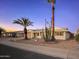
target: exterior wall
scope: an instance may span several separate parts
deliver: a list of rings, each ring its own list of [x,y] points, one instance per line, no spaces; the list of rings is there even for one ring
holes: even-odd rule
[[[43,36],[43,34],[42,30],[28,30],[27,33],[27,37],[30,38],[37,38],[41,39]],[[17,33],[16,31],[16,36],[19,37],[24,37],[24,35],[23,31],[18,31]]]
[[[69,39],[70,37],[70,35],[67,31],[66,34],[65,39]]]
[[[65,36],[56,36],[54,37],[58,40],[65,40],[64,37]]]
[[[17,32],[16,35],[18,37],[24,37],[24,33],[23,32],[21,33]]]
[[[39,29],[41,30],[37,29],[39,30],[29,30],[27,31],[28,35],[27,33],[28,38],[35,38],[42,39],[43,37],[44,34],[45,36],[45,30]],[[56,32],[55,37],[57,40],[64,40],[69,39],[70,35],[67,30],[57,29],[59,30],[54,31]],[[24,37],[24,32],[22,31],[18,31],[13,33],[16,33],[16,37]],[[4,32],[4,36],[7,36],[5,35],[9,36],[12,36],[13,34],[12,33],[14,32],[10,33],[12,32],[8,33],[10,32],[6,33],[6,35],[5,34]]]
[[[31,37],[36,38],[40,39],[43,38],[43,31],[41,30],[34,30],[32,34],[33,36]]]
[[[26,32],[28,33],[27,37],[30,38],[31,38],[31,32]]]
[[[68,39],[67,38],[67,32],[64,32],[64,40]]]
[[[65,40],[65,32],[61,31],[59,31],[55,33],[55,38],[58,40]],[[56,33],[57,33],[57,34],[56,35]]]
[[[63,33],[60,35],[55,35],[55,38],[58,40],[66,40],[70,38],[70,33],[69,33],[66,31],[59,31]]]

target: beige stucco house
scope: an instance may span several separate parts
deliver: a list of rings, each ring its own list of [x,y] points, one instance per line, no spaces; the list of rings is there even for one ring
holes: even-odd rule
[[[27,34],[28,38],[32,38],[30,39],[35,38],[39,38],[39,39],[43,38],[43,33],[42,29],[38,29],[34,30],[30,29],[27,31]],[[16,34],[17,37],[24,37],[24,35],[23,31],[17,31]]]
[[[66,40],[70,38],[70,33],[67,28],[59,28],[59,27],[55,28],[55,37],[57,40]],[[44,29],[30,29],[27,31],[29,33],[27,34],[28,38],[32,39],[32,38],[38,38],[38,39],[42,39],[45,34],[45,30]],[[3,35],[8,36],[9,37],[13,35],[15,36],[16,33],[16,37],[24,37],[24,34],[23,31],[16,31],[16,32],[8,32],[6,34],[5,33]],[[7,34],[7,35],[6,35]]]
[[[68,32],[68,28],[55,28],[55,38],[59,40],[65,40],[69,39],[71,35],[69,31]]]

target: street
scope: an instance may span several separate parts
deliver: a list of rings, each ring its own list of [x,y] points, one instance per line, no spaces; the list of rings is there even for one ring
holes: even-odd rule
[[[55,57],[48,56],[41,54],[39,54],[34,52],[21,50],[22,49],[15,48],[1,44],[0,45],[0,59],[61,59],[63,58]]]

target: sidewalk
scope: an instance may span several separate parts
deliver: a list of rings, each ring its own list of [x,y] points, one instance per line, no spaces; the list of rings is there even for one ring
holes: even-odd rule
[[[21,49],[31,51],[42,54],[56,57],[60,57],[66,59],[69,51],[64,49],[55,48],[51,48],[43,46],[38,46],[30,44],[19,43],[13,42],[6,40],[0,40],[0,44],[2,44],[10,46]]]

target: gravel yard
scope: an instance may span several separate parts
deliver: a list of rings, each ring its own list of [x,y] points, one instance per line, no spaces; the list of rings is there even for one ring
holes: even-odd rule
[[[56,43],[52,42],[45,42],[45,41],[41,39],[37,40],[32,39],[30,40],[16,40],[15,42],[28,44],[31,44],[44,46],[55,48],[60,48],[67,49],[71,49],[75,47],[78,43],[74,40],[64,40],[66,41],[62,40],[64,41],[59,41],[59,39]]]

